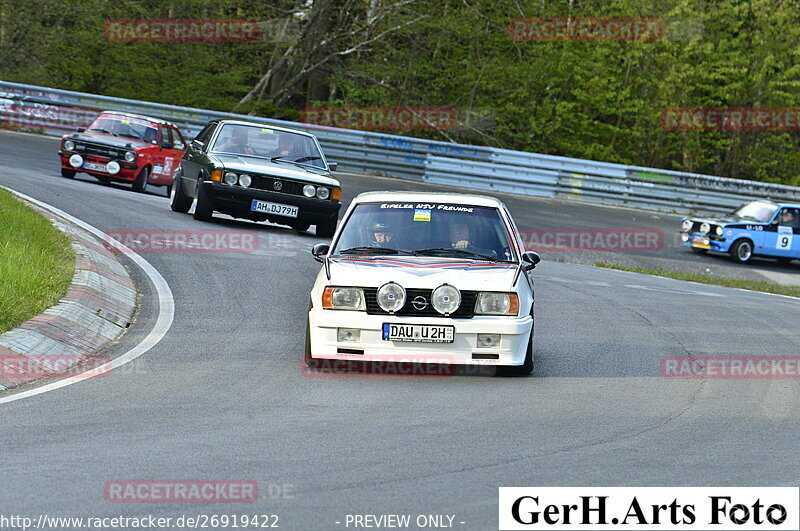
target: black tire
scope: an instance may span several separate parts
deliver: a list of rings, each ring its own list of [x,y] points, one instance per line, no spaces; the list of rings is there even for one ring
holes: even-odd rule
[[[67,169],[65,168],[61,168],[61,176],[70,179],[74,179],[74,176],[75,178],[77,172],[74,170]]]
[[[198,180],[197,187],[197,201],[195,206],[195,210],[193,215],[194,219],[202,221],[209,221],[212,219],[213,211],[201,179]]]
[[[310,324],[307,317],[307,322],[305,338],[304,357],[304,361],[307,368],[315,368],[315,360],[311,356],[310,331]]]
[[[730,251],[731,258],[736,262],[741,263],[747,263],[752,259],[753,253],[753,244],[750,240],[742,239],[735,242]]]
[[[309,229],[310,225],[309,223],[295,222],[290,224],[291,228],[299,232],[303,232]]]
[[[498,367],[497,376],[526,376],[531,374],[534,368],[533,351],[533,342],[534,334],[532,327],[530,334],[525,359],[522,365],[518,366],[502,366]]]
[[[132,187],[133,191],[138,193],[142,193],[146,191],[148,182],[149,174],[149,167],[145,166],[139,173],[133,183]]]
[[[172,191],[172,185],[167,185],[166,188],[166,195],[169,199],[171,197]]]
[[[333,236],[335,232],[338,219],[337,217],[333,217],[325,222],[316,223],[316,235],[325,238],[329,238]]]
[[[187,213],[191,207],[192,202],[192,198],[188,196],[184,193],[182,184],[178,180],[174,184],[174,194],[171,199],[171,209],[176,212],[183,213]]]

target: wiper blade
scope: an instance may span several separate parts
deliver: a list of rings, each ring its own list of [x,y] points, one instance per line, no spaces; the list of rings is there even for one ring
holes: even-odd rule
[[[371,254],[390,254],[394,255],[403,253],[411,255],[414,254],[410,251],[399,249],[390,248],[378,246],[358,246],[339,251],[339,254],[354,254],[358,253]]]
[[[306,167],[310,167],[314,168],[314,166],[309,164],[304,164],[303,161],[308,160],[313,160],[320,157],[315,157],[311,158],[307,157],[304,157],[300,159],[294,160],[289,159],[283,156],[277,156],[275,157],[271,157],[270,160],[272,162],[280,162],[292,164],[297,166]]]
[[[120,133],[118,136],[126,137],[143,141],[145,140],[141,137],[137,135],[133,134]]]
[[[91,128],[87,130],[87,132],[91,131],[95,131],[103,133],[110,134],[114,136],[118,136],[117,134],[107,130],[99,128]]]
[[[498,262],[497,258],[482,254],[458,248],[429,248],[427,249],[421,249],[414,251],[414,255],[434,255],[442,253],[449,254],[454,254],[467,257],[474,257],[493,262]]]
[[[321,157],[317,156],[306,156],[294,160],[294,162],[300,163],[305,162],[316,160],[321,160]]]

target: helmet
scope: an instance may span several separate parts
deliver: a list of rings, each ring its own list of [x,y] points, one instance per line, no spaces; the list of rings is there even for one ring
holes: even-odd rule
[[[384,221],[376,221],[370,225],[369,234],[370,241],[377,243],[383,243],[387,242],[386,235],[390,238],[394,236],[394,232],[390,224],[389,224]]]

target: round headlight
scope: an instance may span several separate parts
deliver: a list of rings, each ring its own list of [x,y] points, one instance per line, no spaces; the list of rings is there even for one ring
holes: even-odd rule
[[[315,196],[316,192],[316,188],[312,185],[305,185],[303,188],[303,193],[306,197],[311,198]]]
[[[378,305],[386,312],[393,313],[399,310],[404,306],[406,299],[406,293],[403,287],[393,282],[390,282],[385,284],[378,289],[376,297]]]
[[[317,198],[324,200],[327,199],[330,195],[330,191],[328,188],[324,187],[320,187],[319,189],[318,187],[316,194]]]
[[[435,289],[432,294],[432,305],[440,314],[448,315],[456,311],[460,305],[461,301],[460,293],[458,289],[450,285],[445,284]]]
[[[64,149],[67,151],[73,151],[75,146],[74,142],[70,140],[68,140],[64,142]]]
[[[230,185],[234,185],[236,184],[238,179],[238,175],[232,172],[226,172],[224,175],[224,180],[223,178],[224,183]]]
[[[710,224],[706,222],[703,222],[700,227],[700,232],[704,234],[708,234],[710,230]]]
[[[134,162],[136,159],[136,153],[132,151],[129,151],[125,153],[124,157],[127,162]]]
[[[688,219],[687,219],[682,222],[682,230],[687,232],[691,230],[693,224],[692,220]]]
[[[108,173],[113,175],[118,173],[120,170],[120,166],[118,162],[114,161],[110,161],[106,166],[106,170]]]
[[[249,175],[245,174],[244,174],[239,177],[239,184],[243,187],[248,187],[252,184],[252,179]]]
[[[79,154],[74,154],[70,157],[69,162],[72,167],[77,168],[81,167],[83,163],[83,159]]]
[[[718,236],[722,236],[723,234],[723,227],[721,226],[717,226],[715,232]]]

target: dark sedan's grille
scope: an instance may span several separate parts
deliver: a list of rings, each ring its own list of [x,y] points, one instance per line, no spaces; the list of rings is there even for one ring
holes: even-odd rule
[[[432,290],[428,289],[406,289],[406,304],[394,315],[403,316],[436,317],[446,317],[434,309],[431,303],[431,298]],[[461,291],[461,303],[458,309],[448,317],[457,318],[472,318],[474,315],[474,309],[477,295],[477,291]],[[388,313],[381,309],[376,300],[377,288],[364,288],[366,307],[367,313],[373,315],[388,315]],[[425,307],[419,310],[414,307],[413,301],[419,297],[423,297],[426,303]]]
[[[108,146],[82,142],[75,142],[75,151],[80,154],[105,158],[116,159],[123,159],[126,150],[121,150],[116,148],[112,148]]]
[[[251,175],[252,181],[251,187],[257,189],[293,195],[303,195],[303,186],[308,183],[303,183],[264,176],[256,175]],[[279,183],[277,187],[275,183]]]

